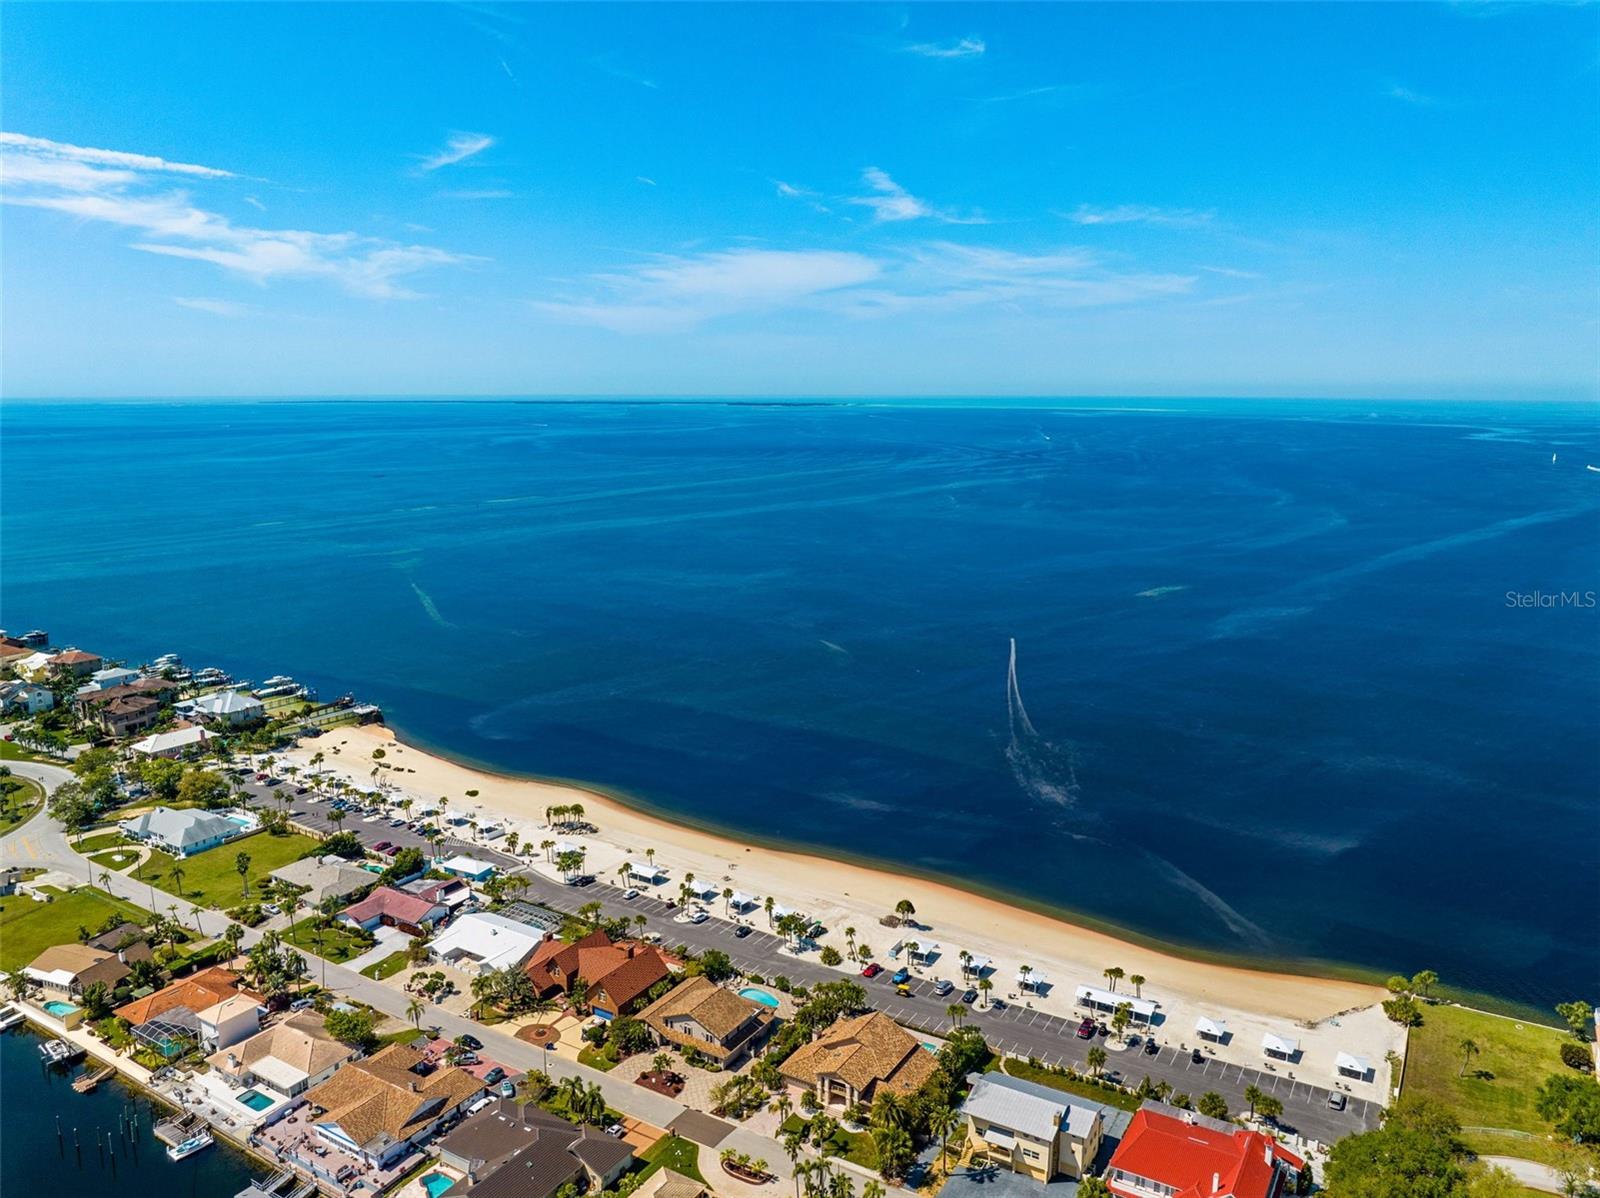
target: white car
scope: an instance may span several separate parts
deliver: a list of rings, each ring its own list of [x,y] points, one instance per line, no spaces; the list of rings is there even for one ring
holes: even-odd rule
[[[633,900],[639,897],[641,892],[636,888],[629,888],[623,892],[621,897],[625,900]]]
[[[709,917],[709,913],[703,909],[695,909],[690,916],[689,923],[698,924],[705,922]]]
[[[363,822],[370,823],[378,822],[384,818],[381,813],[375,813],[365,817]]]

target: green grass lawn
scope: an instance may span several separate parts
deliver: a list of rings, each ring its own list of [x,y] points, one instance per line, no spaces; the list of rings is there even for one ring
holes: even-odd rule
[[[829,1138],[834,1154],[870,1170],[877,1171],[880,1166],[877,1148],[869,1132],[848,1132],[841,1127]],[[809,1120],[792,1113],[781,1126],[780,1133],[788,1133],[809,1125]]]
[[[620,1062],[610,1053],[609,1046],[598,1048],[587,1044],[579,1053],[578,1057],[579,1063],[603,1072],[608,1072]]]
[[[5,835],[28,821],[43,808],[43,790],[35,781],[14,776],[9,781],[17,787],[8,793],[0,810],[0,835]]]
[[[24,894],[0,898],[0,968],[9,971],[21,969],[51,945],[77,943],[77,929],[81,926],[94,930],[113,914],[137,923],[148,923],[150,915],[137,907],[93,888],[83,888],[61,895],[48,903],[37,903]]]
[[[1008,1075],[1083,1097],[1092,1101],[1130,1112],[1138,1110],[1143,1101],[1137,1097],[1121,1091],[1098,1086],[1089,1081],[1068,1079],[1043,1068],[1034,1066],[1023,1060],[1009,1059],[1004,1062],[1004,1072]],[[997,1057],[985,1071],[1000,1071],[1000,1062]],[[1202,1090],[1190,1094],[1191,1101],[1197,1100]]]
[[[708,1184],[698,1167],[699,1145],[684,1138],[669,1134],[664,1136],[642,1154],[642,1159],[648,1162],[648,1167],[640,1173],[641,1181],[661,1168],[668,1168],[702,1184]]]
[[[1503,1128],[1543,1135],[1550,1130],[1534,1109],[1536,1087],[1550,1074],[1571,1072],[1560,1062],[1559,1047],[1565,1034],[1552,1028],[1452,1006],[1426,1006],[1423,1025],[1410,1031],[1403,1092],[1427,1094],[1440,1100],[1451,1109],[1463,1127]],[[1469,1038],[1481,1048],[1462,1071],[1463,1055],[1459,1044]],[[1502,1136],[1493,1141],[1495,1151],[1509,1150],[1510,1140]],[[1473,1132],[1464,1137],[1476,1146]],[[1511,1155],[1531,1156],[1525,1149]]]
[[[393,953],[359,971],[365,976],[380,980],[390,977],[404,969],[407,963],[407,953],[403,950]]]
[[[364,936],[359,936],[346,926],[337,924],[324,928],[321,933],[322,950],[318,953],[313,922],[310,918],[302,918],[292,933],[286,927],[281,934],[284,943],[315,955],[319,955],[334,963],[343,963],[363,954],[371,948],[371,941]]]
[[[125,848],[108,850],[90,855],[88,859],[95,863],[97,869],[108,869],[121,873],[132,866],[138,858],[137,851]]]
[[[181,897],[200,905],[224,910],[239,905],[242,898],[242,880],[235,865],[238,852],[246,852],[251,858],[249,876],[253,895],[257,883],[273,870],[298,859],[321,842],[311,837],[299,834],[276,835],[257,833],[185,859],[181,862]],[[172,868],[180,863],[167,853],[155,851],[139,872],[141,880],[150,881],[159,889],[175,894],[180,893],[172,878]]]
[[[88,855],[103,849],[108,849],[130,843],[128,839],[120,830],[113,829],[94,833],[84,836],[73,845],[74,849],[81,854]]]
[[[57,759],[32,752],[10,741],[0,740],[0,761],[11,760],[47,762],[53,764],[64,764]]]

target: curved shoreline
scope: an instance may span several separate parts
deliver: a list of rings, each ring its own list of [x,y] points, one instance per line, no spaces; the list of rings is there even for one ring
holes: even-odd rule
[[[530,828],[541,824],[547,806],[578,803],[600,816],[592,844],[616,849],[616,859],[653,847],[675,878],[688,869],[720,888],[734,886],[816,914],[836,932],[853,923],[883,961],[894,935],[878,921],[902,896],[910,899],[952,956],[959,945],[995,957],[997,986],[1003,986],[1024,957],[1070,996],[1070,984],[1101,984],[1101,971],[1112,962],[1150,979],[1150,990],[1209,1007],[1312,1025],[1349,1011],[1372,1008],[1386,993],[1373,977],[1325,963],[1279,962],[1202,955],[1121,929],[1091,926],[1084,916],[1067,917],[1046,905],[891,863],[766,840],[651,808],[648,804],[586,784],[514,774],[468,762],[442,749],[402,739],[393,727],[372,725],[334,730],[290,754],[302,766],[314,752],[325,752],[324,769],[360,763],[352,782],[369,786],[370,749],[384,748],[385,781],[431,802],[442,794],[455,813],[472,807]],[[355,750],[349,758],[328,750],[337,745]]]

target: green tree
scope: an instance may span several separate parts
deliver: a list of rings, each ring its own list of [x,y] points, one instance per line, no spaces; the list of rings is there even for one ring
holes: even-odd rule
[[[1283,1113],[1284,1108],[1282,1101],[1273,1095],[1264,1093],[1259,1096],[1255,1105],[1256,1112],[1260,1117],[1269,1121],[1276,1121]]]
[[[721,950],[709,949],[700,955],[698,962],[700,972],[711,981],[719,983],[733,976],[736,972],[727,954]]]
[[[68,781],[59,785],[51,796],[48,812],[70,830],[79,830],[95,822],[98,810],[97,804],[86,792],[80,783]]]
[[[251,856],[246,852],[241,850],[235,856],[235,871],[240,875],[242,883],[242,897],[247,899],[249,891],[248,877],[251,863]]]
[[[1249,1116],[1253,1118],[1256,1112],[1257,1106],[1264,1097],[1264,1093],[1254,1084],[1247,1086],[1243,1096],[1249,1108]]]
[[[1087,1054],[1087,1062],[1094,1076],[1098,1078],[1107,1061],[1107,1054],[1105,1049],[1097,1045],[1090,1048]]]
[[[1481,1050],[1478,1044],[1470,1038],[1464,1038],[1458,1043],[1458,1048],[1462,1055],[1461,1065],[1458,1071],[1458,1077],[1464,1076],[1472,1057],[1479,1054]]]
[[[878,1151],[880,1170],[885,1177],[892,1178],[903,1177],[915,1157],[915,1149],[911,1134],[899,1127],[885,1126],[873,1131],[873,1139]]]
[[[1439,975],[1434,970],[1424,969],[1413,976],[1411,980],[1411,986],[1413,993],[1425,999],[1430,998],[1432,988],[1439,983]]]
[[[838,949],[831,945],[827,945],[822,948],[820,955],[820,961],[824,966],[833,967],[840,965],[843,959]]]
[[[913,903],[908,899],[901,899],[895,904],[894,915],[902,922],[909,922],[916,913],[916,909]]]
[[[1201,1114],[1210,1118],[1224,1120],[1228,1119],[1230,1114],[1227,1102],[1219,1093],[1212,1091],[1207,1091],[1200,1096],[1196,1103],[1196,1110]]]
[[[1103,969],[1103,975],[1108,981],[1111,991],[1115,994],[1117,984],[1125,975],[1125,971],[1120,967],[1114,966]]]
[[[324,1026],[329,1035],[351,1046],[370,1050],[377,1045],[373,1016],[365,1011],[342,1011],[334,1010],[326,1016]]]
[[[1540,1117],[1553,1124],[1557,1133],[1576,1144],[1600,1144],[1600,1084],[1592,1077],[1552,1074],[1540,1085],[1536,1095],[1535,1107]]]
[[[177,801],[207,808],[212,808],[226,804],[229,797],[229,789],[224,776],[209,770],[194,768],[182,775],[177,790]]]
[[[1575,1038],[1588,1042],[1590,1022],[1593,1014],[1593,1008],[1589,1003],[1580,1000],[1558,1004],[1555,1009]]]
[[[1400,1098],[1380,1129],[1344,1138],[1333,1145],[1323,1177],[1332,1198],[1458,1198],[1466,1180],[1465,1149],[1459,1138],[1459,1125],[1446,1107],[1430,1097],[1413,1095]]]

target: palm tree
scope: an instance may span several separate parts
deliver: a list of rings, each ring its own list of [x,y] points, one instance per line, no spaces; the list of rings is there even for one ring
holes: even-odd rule
[[[1263,1099],[1265,1093],[1253,1084],[1245,1089],[1244,1097],[1249,1107],[1249,1117],[1254,1118],[1257,1104]]]
[[[229,962],[231,966],[239,955],[239,948],[245,934],[244,928],[236,923],[230,923],[223,932],[222,939],[228,944],[230,952],[229,957]]]
[[[170,872],[170,876],[173,882],[175,892],[179,897],[183,897],[182,882],[185,872],[180,862],[175,862]]]
[[[844,935],[846,939],[849,950],[847,956],[853,959],[854,957],[856,930],[853,926],[847,926],[844,930]]]
[[[1142,998],[1142,985],[1146,983],[1146,979],[1143,975],[1137,974],[1130,974],[1127,979],[1135,988],[1137,998]]]
[[[885,1198],[886,1192],[885,1188],[877,1179],[872,1179],[867,1181],[863,1188],[862,1194],[862,1198]]]
[[[1107,1061],[1107,1055],[1105,1049],[1097,1045],[1090,1048],[1087,1055],[1087,1062],[1094,1076],[1098,1078]]]
[[[1024,964],[1019,967],[1019,983],[1022,989],[1027,989],[1030,984],[1033,967],[1028,964]]]
[[[1110,984],[1111,991],[1115,994],[1117,982],[1125,976],[1124,970],[1120,967],[1107,967],[1103,972],[1103,976],[1107,978]]]
[[[951,1019],[953,1029],[960,1027],[966,1014],[966,1009],[963,1004],[956,1002],[947,1006],[946,1011],[947,1016]]]
[[[248,876],[251,863],[251,858],[249,854],[241,850],[237,854],[235,858],[235,867],[242,880],[242,898],[248,898]]]
[[[982,977],[977,980],[977,987],[983,999],[984,1008],[987,1008],[990,1004],[989,994],[993,990],[994,984],[990,978]]]
[[[958,955],[962,976],[967,977],[970,973],[973,956],[967,949],[961,949]]]
[[[910,1121],[910,1112],[904,1100],[893,1091],[883,1090],[878,1093],[871,1110],[871,1122],[874,1127],[904,1129]]]
[[[764,898],[763,908],[769,919],[769,928],[773,926],[774,922],[774,910],[776,905],[776,901],[774,897],[769,895]]]
[[[725,903],[725,916],[731,917],[731,902],[734,892],[733,887],[725,887],[722,893]]]
[[[947,1162],[950,1135],[957,1129],[961,1122],[960,1115],[947,1107],[938,1107],[929,1116],[929,1130],[940,1138],[941,1146],[940,1158],[942,1164]]]
[[[1463,1076],[1468,1064],[1473,1056],[1481,1052],[1480,1047],[1471,1038],[1465,1038],[1459,1042],[1458,1047],[1462,1054],[1462,1064],[1457,1076]]]
[[[908,899],[901,899],[895,904],[894,913],[901,922],[906,922],[917,913],[914,904]]]

